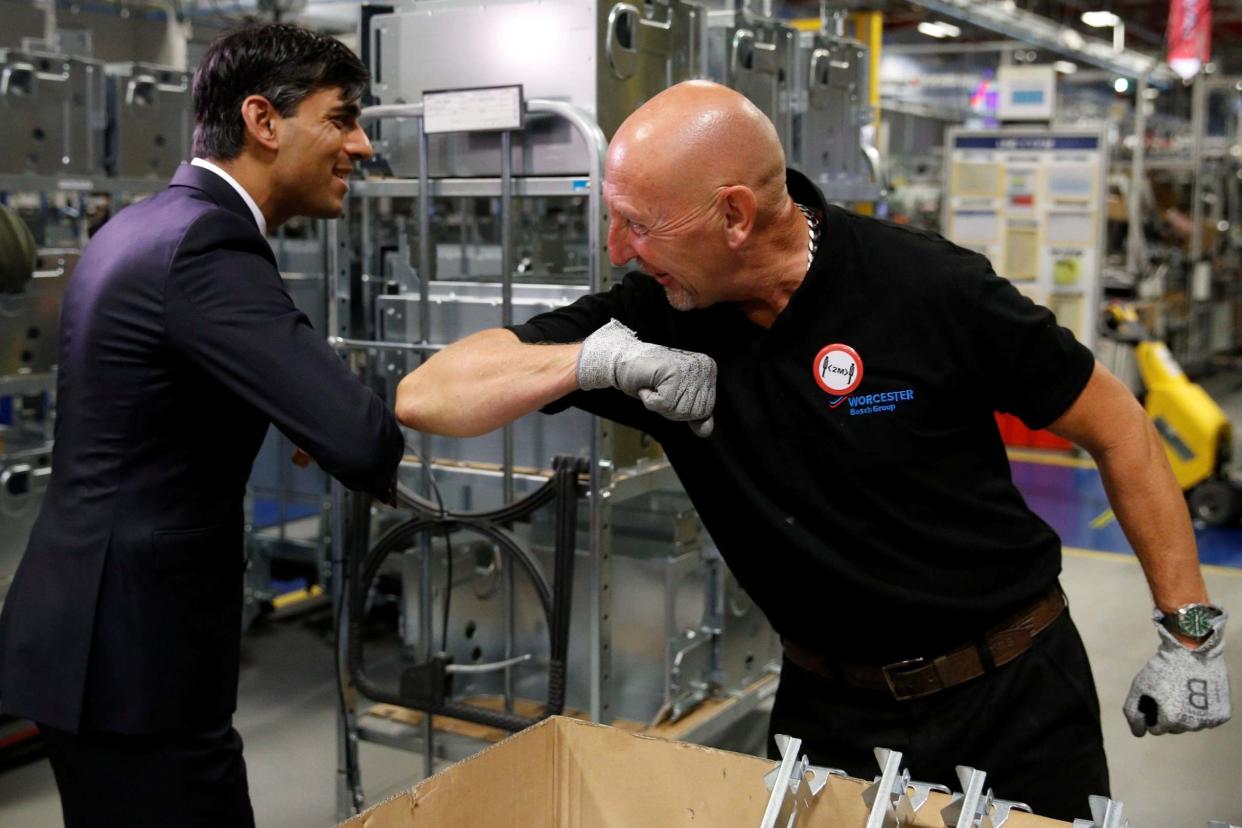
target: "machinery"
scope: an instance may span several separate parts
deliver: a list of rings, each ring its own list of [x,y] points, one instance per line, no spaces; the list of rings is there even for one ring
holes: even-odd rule
[[[110,171],[116,176],[170,178],[179,163],[189,157],[191,134],[190,73],[183,70],[143,63],[110,64],[106,67],[109,125],[107,135],[107,154]]]
[[[45,175],[96,175],[104,172],[104,134],[107,121],[104,65],[98,61],[76,57],[0,49],[0,145],[6,148],[0,156],[0,173]]]
[[[352,182],[344,219],[326,226],[328,335],[367,383],[391,400],[400,379],[435,349],[482,329],[518,322],[607,287],[614,275],[606,256],[601,186],[606,139],[637,106],[676,81],[707,76],[740,90],[776,122],[791,165],[803,168],[835,198],[856,200],[879,194],[859,135],[866,120],[866,54],[859,43],[828,32],[805,38],[786,24],[747,11],[715,10],[682,0],[643,4],[557,0],[431,0],[363,14],[360,51],[371,63],[375,105],[363,111],[378,155],[368,176]],[[763,723],[750,714],[774,693],[780,643],[769,625],[729,572],[658,446],[646,436],[571,409],[553,416],[535,414],[482,438],[452,439],[410,432],[400,478],[403,487],[440,515],[508,513],[553,477],[552,457],[575,457],[585,463],[573,545],[563,696],[564,710],[592,719],[713,744],[739,735],[736,747],[759,751]],[[360,740],[422,752],[428,773],[440,759],[461,759],[480,747],[456,725],[424,716],[459,704],[496,711],[490,725],[541,715],[549,695],[549,624],[539,593],[495,542],[457,529],[411,536],[385,553],[386,563],[351,575],[344,561],[378,560],[375,548],[419,515],[419,509],[364,510],[335,485],[331,501],[334,599],[342,635],[342,702],[338,812],[343,818],[362,801],[355,754]],[[520,87],[520,126],[447,132],[425,130],[424,94]],[[543,572],[557,571],[554,522],[535,511],[500,528]],[[368,663],[361,679],[353,655],[365,641]]]
[[[1189,379],[1164,343],[1153,339],[1132,307],[1113,303],[1105,311],[1102,333],[1117,342],[1132,346],[1142,387],[1141,400],[1163,443],[1175,476],[1186,495],[1192,517],[1208,526],[1222,526],[1236,521],[1242,512],[1242,485],[1230,476],[1229,463],[1231,458],[1233,434],[1232,425],[1221,408],[1200,386]]]

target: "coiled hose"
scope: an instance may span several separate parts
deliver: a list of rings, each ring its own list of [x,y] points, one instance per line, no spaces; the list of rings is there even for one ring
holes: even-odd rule
[[[543,712],[534,718],[488,709],[448,698],[438,704],[412,704],[430,715],[442,715],[510,731],[522,730],[549,716],[563,712],[567,681],[567,664],[579,485],[578,475],[587,471],[587,462],[573,456],[559,456],[553,460],[554,476],[531,495],[493,511],[471,513],[446,511],[399,485],[398,502],[415,513],[411,519],[387,531],[364,556],[351,555],[347,660],[352,682],[364,696],[380,702],[411,708],[412,700],[379,684],[366,674],[364,662],[364,623],[365,601],[371,585],[388,555],[408,549],[421,534],[432,532],[450,533],[463,528],[491,540],[524,570],[533,585],[548,624],[550,643],[548,693]],[[554,581],[550,584],[537,559],[503,526],[525,517],[551,501],[555,501]]]

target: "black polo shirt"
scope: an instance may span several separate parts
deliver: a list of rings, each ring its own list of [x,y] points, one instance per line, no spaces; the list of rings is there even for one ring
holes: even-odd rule
[[[613,317],[628,325],[642,340],[710,354],[720,366],[714,432],[708,440],[694,436],[686,424],[667,421],[616,390],[575,392],[549,407],[552,412],[572,405],[645,431],[659,441],[732,571],[781,635],[841,659],[879,663],[942,652],[964,642],[1053,587],[1060,569],[1060,540],[1026,505],[1014,485],[992,412],[1012,412],[1032,428],[1043,428],[1067,410],[1090,378],[1094,358],[1052,315],[994,274],[987,259],[931,233],[868,218],[828,204],[807,178],[790,170],[788,188],[795,201],[824,211],[819,248],[807,277],[769,329],[754,324],[730,303],[682,313],[671,308],[656,281],[633,271],[611,289],[511,328],[525,342],[578,342]]]

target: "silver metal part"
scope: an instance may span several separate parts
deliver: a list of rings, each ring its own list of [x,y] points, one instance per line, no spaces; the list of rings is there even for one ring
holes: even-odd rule
[[[863,128],[873,120],[868,95],[868,50],[860,41],[822,33],[804,32],[799,35],[796,72],[798,103],[794,114],[790,164],[804,173],[821,188],[829,201],[869,201],[879,197],[881,188],[878,153],[864,142]]]
[[[527,98],[555,98],[584,111],[609,137],[635,107],[673,83],[703,75],[703,9],[681,0],[644,4],[550,0],[427,0],[413,8],[371,18],[374,92],[382,106],[419,102],[425,90],[522,84]],[[579,135],[560,120],[532,111],[522,132],[514,135],[512,159],[514,175],[570,175],[585,171],[590,156]],[[500,136],[479,133],[432,136],[427,152],[432,177],[496,175],[500,169]],[[378,146],[397,175],[413,177],[418,175],[415,125],[407,119],[383,124]]]
[[[955,828],[977,828],[980,819],[987,813],[991,797],[990,792],[985,792],[986,772],[965,766],[959,765],[956,770],[961,786],[961,792],[954,795],[949,805],[944,808],[941,813],[946,825]]]
[[[784,22],[739,10],[735,11],[713,11],[708,13],[708,77],[742,93],[772,120],[788,159],[794,159],[793,146],[796,78],[799,57],[797,30]]]
[[[1129,828],[1130,822],[1123,816],[1123,804],[1103,796],[1093,795],[1088,798],[1092,820],[1075,819],[1073,823],[1073,828]]]
[[[94,60],[63,55],[0,49],[0,145],[5,149],[0,155],[0,172],[12,174],[57,175],[96,175],[104,172],[104,136],[106,121],[104,64]]]
[[[1033,812],[1031,807],[1025,803],[991,798],[991,804],[987,813],[980,819],[980,828],[1002,828],[1013,811]]]
[[[902,752],[876,747],[874,753],[881,768],[881,773],[862,794],[864,801],[868,806],[869,810],[865,828],[894,828],[897,824],[897,803],[904,796],[910,781],[909,772],[901,769]]]
[[[802,740],[782,734],[775,734],[774,739],[783,759],[777,767],[764,776],[764,784],[771,793],[759,828],[795,828],[799,814],[810,808],[813,801],[828,783],[830,776],[846,776],[844,771],[811,765],[807,757],[800,755]]]
[[[110,123],[108,133],[108,155],[110,171],[114,175],[132,177],[154,177],[162,181],[171,176],[179,163],[188,158],[191,148],[191,120],[190,73],[182,69],[143,63],[110,64],[106,67]]]
[[[918,812],[927,802],[932,792],[949,793],[949,787],[939,784],[913,781],[909,781],[903,794],[898,800],[896,806],[896,814],[900,825],[914,823]]]

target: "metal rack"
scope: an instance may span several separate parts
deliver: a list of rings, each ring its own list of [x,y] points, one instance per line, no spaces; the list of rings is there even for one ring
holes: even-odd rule
[[[605,291],[613,275],[604,248],[603,160],[606,144],[602,130],[586,112],[564,102],[536,98],[526,101],[527,113],[566,122],[591,150],[586,170],[580,175],[515,177],[507,160],[513,140],[502,132],[501,175],[484,178],[433,178],[421,162],[419,179],[369,179],[353,183],[346,213],[362,225],[361,274],[351,267],[347,237],[335,222],[327,225],[328,274],[328,325],[331,342],[374,382],[398,379],[403,358],[429,356],[447,343],[435,339],[431,315],[433,301],[446,289],[467,295],[472,285],[421,278],[433,271],[432,198],[498,198],[501,248],[499,323],[512,323],[518,306],[530,312],[530,294],[540,294],[541,285],[514,284],[514,242],[511,228],[515,197],[576,197],[585,199],[587,260],[584,290]],[[708,687],[696,685],[691,671],[677,672],[684,658],[689,668],[710,656],[728,611],[731,584],[688,505],[668,497],[681,487],[666,460],[627,458],[628,430],[592,416],[589,421],[589,475],[579,552],[588,555],[576,590],[587,601],[576,601],[574,680],[586,680],[585,704],[578,712],[594,721],[611,722],[618,717],[615,693],[634,678],[614,676],[613,628],[634,613],[628,605],[614,609],[614,538],[620,524],[637,520],[666,540],[652,541],[674,552],[668,573],[655,589],[674,589],[667,580],[706,559],[721,578],[701,596],[709,618],[699,627],[690,627],[680,645],[667,641],[666,669],[680,679],[677,696],[652,718],[673,717],[678,738],[709,741],[735,724],[774,692],[775,680],[767,675],[768,651],[754,669],[762,679],[714,699]],[[356,780],[351,778],[360,742],[372,742],[422,753],[425,773],[432,773],[437,759],[459,760],[478,749],[478,741],[437,734],[429,717],[392,711],[384,717],[365,707],[356,692],[343,681],[341,715],[338,720],[338,815],[345,816],[361,804]],[[417,241],[401,253],[416,258],[417,266],[399,275],[410,292],[405,308],[418,317],[417,338],[386,335],[381,320],[395,316],[356,306],[370,299],[378,309],[402,303],[401,297],[367,289],[385,281],[365,266],[376,200],[392,197],[416,199]],[[519,449],[531,449],[510,424],[502,433],[499,464],[447,459],[444,444],[423,433],[417,436],[417,453],[428,461],[422,482],[432,473],[470,481],[459,489],[446,489],[445,501],[469,497],[471,486],[499,487],[501,503],[506,504],[550,475],[535,458],[514,462]],[[342,620],[347,610],[343,586],[349,531],[350,497],[334,482],[331,499],[333,605]],[[430,630],[433,574],[427,547],[405,564],[406,583],[417,583],[417,596],[406,597],[406,621]],[[429,139],[421,127],[420,105],[364,109],[363,119],[403,118],[415,120],[424,163]],[[514,583],[502,578],[509,626],[504,630],[504,659],[514,657]],[[501,703],[508,712],[524,703],[507,666]],[[650,610],[673,618],[670,593],[660,591],[643,595],[664,605]],[[647,519],[644,509],[631,506],[645,498],[663,501],[666,512]],[[552,285],[551,297],[532,300],[561,305],[568,287]],[[422,657],[431,657],[431,635],[416,640]],[[635,558],[624,556],[619,560],[628,578],[634,574]],[[409,459],[402,465],[406,475],[419,475],[419,465]]]

